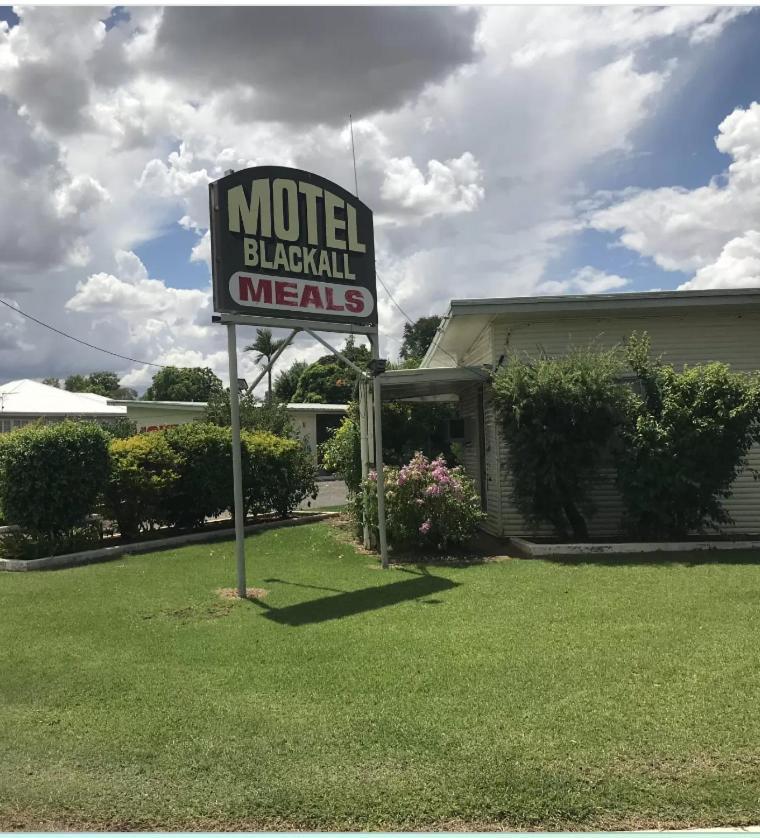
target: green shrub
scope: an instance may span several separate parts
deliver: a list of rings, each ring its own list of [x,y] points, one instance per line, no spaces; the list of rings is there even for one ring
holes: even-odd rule
[[[322,465],[325,470],[336,474],[345,482],[348,492],[354,496],[360,489],[362,475],[360,433],[358,420],[350,415],[343,419],[340,426],[336,428],[328,439],[321,447]]]
[[[113,439],[110,445],[111,468],[106,496],[106,511],[118,524],[119,531],[124,538],[133,536],[143,529],[166,523],[171,505],[169,499],[176,489],[175,484],[179,475],[179,454],[168,444],[165,434],[161,432],[150,432],[123,439]]]
[[[681,537],[693,530],[714,529],[732,520],[721,501],[730,496],[732,483],[746,465],[748,452],[754,440],[760,442],[760,381],[745,374],[732,372],[726,364],[716,363],[684,368],[682,372],[649,357],[649,341],[646,335],[633,334],[627,346],[628,362],[638,377],[642,396],[637,401],[629,422],[624,426],[618,464],[618,481],[625,502],[628,527],[642,537]]]
[[[442,456],[432,461],[418,451],[408,464],[400,468],[388,468],[384,469],[387,542],[394,547],[418,546],[443,550],[452,545],[463,545],[472,536],[484,514],[481,509],[480,499],[472,481],[460,467],[449,468]],[[364,486],[368,502],[369,524],[372,531],[377,531],[377,475],[373,470]]]
[[[623,368],[619,351],[597,351],[589,348],[575,350],[563,357],[543,356],[531,361],[513,357],[495,376],[493,382],[494,395],[509,450],[509,467],[512,477],[512,494],[515,504],[528,522],[535,526],[550,523],[559,537],[566,538],[569,529],[577,541],[588,540],[587,516],[593,511],[589,500],[590,490],[598,476],[602,458],[628,411],[632,393],[618,380]]]
[[[110,438],[126,439],[137,434],[137,423],[133,420],[129,419],[125,416],[121,416],[114,419],[106,419],[98,420],[98,423]]]
[[[161,431],[175,459],[176,477],[166,495],[166,521],[183,529],[201,525],[207,517],[215,517],[232,507],[233,492],[230,430],[212,424],[200,423],[189,423]]]
[[[108,437],[99,426],[93,423],[67,421],[51,425],[32,425],[0,437],[0,508],[4,519],[10,524],[17,524],[29,535],[36,538],[42,536],[59,538],[76,528],[84,525],[86,516],[94,511],[106,484],[109,466]]]
[[[260,400],[253,395],[247,393],[240,396],[240,424],[242,429],[252,431],[267,431],[281,437],[297,437],[287,405],[276,401],[269,402]],[[204,413],[204,421],[227,428],[231,426],[230,397],[229,388],[212,393]]]
[[[72,528],[64,533],[55,535],[33,534],[19,530],[0,535],[0,554],[4,559],[26,561],[51,556],[83,551],[97,548],[102,542],[102,529],[99,521],[92,521]]]
[[[400,466],[407,462],[418,450],[431,457],[436,452],[443,451],[449,461],[454,459],[448,440],[448,420],[455,415],[454,407],[446,404],[418,404],[398,402],[385,402],[382,409],[383,437],[383,456],[385,464]],[[321,447],[322,465],[326,471],[337,474],[345,483],[350,494],[354,495],[359,491],[361,483],[361,455],[358,402],[349,402],[347,415],[340,426]],[[374,462],[374,450],[369,457]]]
[[[260,431],[256,432],[245,432],[241,433],[245,503],[247,512],[254,514],[272,511],[285,518],[306,496],[316,497],[315,471],[310,455],[302,441],[294,439],[278,437],[271,433]]]

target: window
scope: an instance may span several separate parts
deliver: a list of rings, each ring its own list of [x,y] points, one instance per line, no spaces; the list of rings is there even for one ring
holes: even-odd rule
[[[463,418],[449,419],[449,438],[455,440],[465,438],[465,424]]]

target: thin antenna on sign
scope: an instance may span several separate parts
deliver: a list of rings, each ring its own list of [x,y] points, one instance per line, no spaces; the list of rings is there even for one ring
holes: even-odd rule
[[[349,113],[350,132],[353,163],[353,167],[355,184],[355,194],[357,198],[359,197],[358,192],[357,168],[356,164],[355,147],[353,127],[352,119],[352,115]]]

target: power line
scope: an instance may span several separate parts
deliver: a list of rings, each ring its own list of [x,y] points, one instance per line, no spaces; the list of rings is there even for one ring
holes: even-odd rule
[[[118,358],[139,364],[161,368],[166,368],[166,365],[149,362],[116,353],[78,338],[55,327],[38,319],[16,307],[10,303],[0,298],[0,303],[4,305],[12,311],[27,318],[32,321],[60,335],[85,346]]]
[[[406,321],[410,326],[414,326],[414,323],[410,317],[395,299],[390,291],[383,281],[379,274],[376,271],[376,277],[385,291],[391,301],[402,315]],[[458,367],[458,361],[454,356],[442,347],[439,347],[440,351],[447,355]]]

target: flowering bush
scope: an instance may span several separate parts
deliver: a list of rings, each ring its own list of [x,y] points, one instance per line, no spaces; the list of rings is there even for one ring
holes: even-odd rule
[[[415,545],[440,549],[466,542],[474,532],[478,523],[484,516],[474,484],[461,467],[449,468],[442,457],[430,460],[418,451],[407,465],[400,468],[385,468],[385,485],[387,533],[389,543],[395,547]],[[377,475],[373,470],[364,485],[364,491],[370,495],[369,511],[371,528],[377,529],[376,499],[377,487]]]

